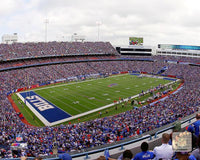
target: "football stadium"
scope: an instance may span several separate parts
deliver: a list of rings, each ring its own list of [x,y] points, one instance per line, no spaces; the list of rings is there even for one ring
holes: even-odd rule
[[[54,158],[67,149],[74,159],[95,159],[103,153],[108,150],[110,155],[115,157],[128,148],[132,149],[137,147],[143,141],[148,141],[149,144],[154,145],[160,134],[171,131],[177,122],[181,123],[182,128],[188,126],[195,118],[200,102],[199,94],[200,80],[199,58],[193,57],[157,55],[143,56],[143,49],[139,56],[131,55],[131,51],[128,55],[122,55],[108,42],[45,42],[41,43],[26,43],[0,44],[2,58],[1,63],[1,130],[1,138],[2,158],[6,158],[12,152],[13,158],[17,158],[23,151],[30,157],[40,156],[46,158]],[[14,51],[17,54],[9,54]],[[73,48],[72,51],[66,48]]]
[[[200,138],[200,114],[199,110],[200,104],[200,45],[187,45],[159,43],[155,46],[145,46],[143,36],[130,36],[126,46],[121,45],[117,46],[110,41],[100,40],[99,33],[100,22],[98,25],[98,40],[89,40],[84,36],[73,33],[71,41],[47,41],[47,26],[49,22],[45,21],[46,28],[45,41],[35,42],[19,42],[17,34],[3,36],[0,46],[0,159],[18,160],[22,159],[67,160],[140,160],[153,159],[157,160],[186,159],[195,160],[199,158]]]

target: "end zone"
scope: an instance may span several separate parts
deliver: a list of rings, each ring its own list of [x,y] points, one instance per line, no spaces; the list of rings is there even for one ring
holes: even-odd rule
[[[38,95],[33,91],[28,91],[30,92],[23,92],[17,93],[18,96],[29,108],[45,125],[46,126],[50,126],[54,125],[67,121],[68,118],[72,116],[71,115],[67,113],[53,104],[42,97]]]

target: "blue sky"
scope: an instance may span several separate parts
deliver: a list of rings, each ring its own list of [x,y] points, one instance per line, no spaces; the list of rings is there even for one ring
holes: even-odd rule
[[[200,45],[200,22],[198,17],[200,14],[199,5],[200,7],[200,1],[196,0],[127,0],[125,1],[119,0],[44,0],[1,0],[0,11],[0,35],[18,33],[19,40],[20,42],[35,41],[37,42],[45,40],[45,19],[49,20],[47,27],[47,37],[48,41],[70,41],[73,33],[86,36],[86,41],[96,41],[98,38],[98,27],[96,23],[98,21],[102,22],[99,28],[99,38],[103,41],[109,41],[114,45],[128,45],[128,38],[131,36],[135,36],[144,37],[144,45],[150,45],[155,46],[159,43],[178,44]]]

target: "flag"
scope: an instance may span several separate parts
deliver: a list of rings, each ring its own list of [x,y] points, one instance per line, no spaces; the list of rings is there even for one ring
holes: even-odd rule
[[[23,139],[22,135],[18,134],[17,136],[16,134],[16,141],[19,142],[23,141]]]
[[[109,159],[110,155],[109,156],[109,151],[110,150],[106,149],[105,148],[104,155],[106,159],[107,160]]]

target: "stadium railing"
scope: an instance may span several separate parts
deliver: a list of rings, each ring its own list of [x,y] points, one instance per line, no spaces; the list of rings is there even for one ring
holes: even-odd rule
[[[150,131],[141,135],[138,135],[138,137],[127,138],[127,139],[114,143],[106,145],[88,149],[86,151],[86,149],[81,152],[74,152],[70,153],[73,159],[91,159],[91,157],[93,154],[98,155],[104,155],[105,150],[107,150],[111,153],[114,154],[118,154],[114,152],[112,152],[114,149],[117,149],[119,155],[119,152],[123,152],[127,147],[125,146],[130,145],[132,146],[132,148],[136,147],[135,143],[142,141],[148,141],[149,143],[154,140],[159,138],[162,136],[157,136],[165,132],[171,132],[175,125],[174,125],[177,121],[172,124],[171,124],[164,126],[152,131]],[[178,120],[181,124],[181,129],[184,130],[184,128],[190,124],[194,121],[195,121],[195,117],[196,113],[193,114],[180,120]],[[50,156],[47,156],[41,157],[45,160],[55,160],[59,159],[58,156],[59,155],[54,155]],[[12,158],[12,160],[20,160],[20,158]],[[31,160],[35,158],[33,157],[29,157],[27,158]],[[9,158],[5,159],[6,160]]]
[[[72,154],[73,159],[74,158],[79,157],[85,157],[85,159],[88,159],[89,155],[94,154],[101,152],[101,156],[104,152],[104,151],[108,149],[109,151],[113,151],[111,150],[118,148],[118,152],[120,149],[122,153],[123,151],[127,145],[132,144],[132,145],[134,149],[135,145],[133,145],[133,144],[139,141],[143,141],[144,140],[149,142],[149,143],[154,140],[159,138],[161,138],[157,135],[162,134],[165,132],[172,132],[172,129],[176,126],[174,125],[177,121],[171,124],[166,125],[154,130],[155,131],[150,131],[138,136],[138,138],[135,138],[131,140],[132,139],[128,138],[122,142],[121,140],[119,143],[119,144],[104,145],[104,147],[101,146],[101,148],[94,150],[89,151],[89,150],[86,151],[82,153],[78,153]],[[185,130],[185,127],[189,125],[193,121],[195,121],[195,117],[196,113],[193,114],[180,120],[178,120],[181,124],[182,131],[183,130]]]

